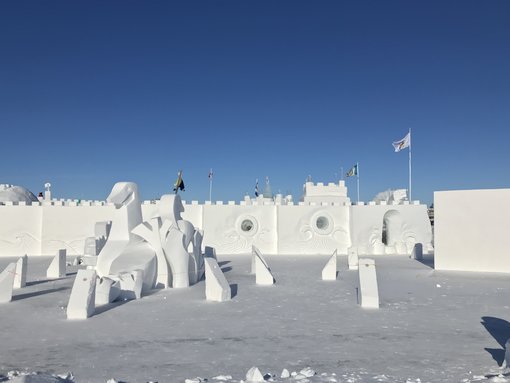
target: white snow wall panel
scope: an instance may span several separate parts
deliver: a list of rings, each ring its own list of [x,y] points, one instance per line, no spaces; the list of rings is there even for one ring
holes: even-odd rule
[[[203,205],[203,214],[204,246],[210,246],[216,249],[217,254],[251,254],[253,244],[263,253],[270,254],[277,254],[277,227],[276,206],[272,205],[242,206],[244,205]]]
[[[347,254],[347,249],[350,245],[349,218],[349,207],[347,206],[282,205],[277,207],[278,211],[278,254],[332,254],[336,249],[339,254]]]
[[[510,256],[508,239],[510,232],[510,189],[444,191],[434,192],[434,204],[435,226],[434,238],[435,250],[435,269],[442,270],[472,271],[485,272],[510,272]]]
[[[204,230],[203,247],[210,246],[216,248],[217,254],[250,254],[252,245],[258,247],[263,254],[330,254],[336,250],[340,254],[347,254],[347,249],[351,246],[369,247],[374,242],[381,244],[381,235],[384,217],[387,212],[401,217],[402,229],[398,235],[410,237],[418,243],[423,243],[424,251],[429,250],[431,239],[431,230],[425,205],[380,205],[354,206],[335,204],[302,203],[294,205],[280,205],[272,203],[242,204],[217,202],[201,204],[194,201],[184,205],[183,219],[190,221],[196,228]],[[94,223],[102,221],[114,221],[115,206],[101,202],[83,202],[78,205],[74,202],[56,202],[26,206],[10,205],[0,206],[0,256],[53,255],[60,249],[66,249],[68,255],[83,254],[85,238],[94,236]],[[159,204],[146,201],[142,205],[142,216],[146,221],[159,212]],[[384,247],[378,246],[373,249],[384,252]]]
[[[410,254],[414,246],[414,243],[422,243],[425,254],[432,249],[432,231],[427,211],[427,205],[403,205],[357,205],[351,206],[350,229],[352,245],[359,248],[359,257],[369,254],[378,255],[393,253],[391,249],[388,250],[383,242],[383,224],[386,216],[386,222],[394,222],[391,226],[392,241],[408,243],[408,254]]]

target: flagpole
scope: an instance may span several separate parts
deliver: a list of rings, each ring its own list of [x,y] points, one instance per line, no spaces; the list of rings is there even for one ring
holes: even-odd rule
[[[357,161],[356,165],[357,175],[357,202],[361,201],[360,200],[359,193],[359,164]]]
[[[409,200],[411,203],[412,199],[412,149],[411,151],[412,145],[411,128],[409,128]]]
[[[209,201],[212,201],[212,180],[213,176],[212,169],[210,169],[209,178],[210,187],[209,190]]]

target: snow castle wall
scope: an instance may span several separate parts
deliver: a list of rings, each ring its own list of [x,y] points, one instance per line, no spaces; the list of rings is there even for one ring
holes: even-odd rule
[[[450,270],[488,272],[510,272],[510,263],[509,246],[507,242],[510,232],[510,189],[492,189],[485,190],[441,191],[434,193],[434,206],[435,224],[434,233],[435,255],[435,268],[439,270]]]
[[[350,202],[338,203],[308,201],[295,204],[261,199],[250,201],[219,201],[200,204],[196,201],[184,204],[183,219],[190,221],[196,227],[204,230],[203,246],[215,247],[217,254],[250,254],[253,244],[264,254],[330,254],[335,250],[340,254],[347,254],[347,249],[352,246],[371,250],[367,254],[378,254],[393,253],[382,244],[381,239],[384,217],[388,211],[398,211],[404,226],[402,233],[416,242],[422,243],[426,253],[431,240],[431,230],[425,205],[413,204],[394,205],[376,204],[351,206]],[[60,249],[66,249],[68,255],[83,255],[86,237],[95,237],[94,228],[97,221],[114,221],[115,206],[102,201],[55,201],[35,202],[31,205],[15,204],[0,205],[0,256],[53,255]],[[143,219],[147,220],[158,213],[159,201],[144,201],[141,206]],[[373,241],[381,244],[374,247],[369,246]],[[360,251],[361,256],[367,252]]]

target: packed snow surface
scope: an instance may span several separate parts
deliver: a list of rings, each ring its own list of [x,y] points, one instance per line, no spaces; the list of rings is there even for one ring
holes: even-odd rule
[[[363,310],[358,304],[358,273],[347,270],[346,256],[338,256],[339,273],[337,281],[321,281],[321,270],[329,256],[265,256],[278,283],[271,286],[256,286],[254,275],[250,275],[251,256],[220,256],[219,262],[231,287],[233,300],[225,302],[206,302],[203,280],[190,288],[153,291],[141,299],[98,307],[94,316],[86,320],[67,320],[65,311],[77,267],[69,267],[67,278],[48,281],[44,275],[51,257],[29,257],[27,287],[15,291],[13,302],[0,305],[1,340],[0,345],[0,381],[39,382],[246,382],[247,374],[257,380],[291,383],[355,382],[510,382],[510,378],[500,366],[505,358],[504,344],[510,336],[510,281],[506,274],[440,272],[432,270],[430,258],[422,263],[403,257],[375,257],[381,309]],[[0,258],[1,269],[17,258]]]

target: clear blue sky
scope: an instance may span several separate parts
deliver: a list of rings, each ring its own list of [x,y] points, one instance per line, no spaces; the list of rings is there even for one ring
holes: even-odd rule
[[[298,199],[307,174],[317,182],[331,182],[359,160],[361,200],[369,201],[380,190],[408,187],[408,152],[393,153],[392,141],[402,138],[411,127],[413,131],[413,198],[432,203],[433,190],[510,187],[510,1],[68,1],[0,1],[0,119],[1,141],[0,182],[24,185],[36,193],[50,180],[55,197],[104,199],[116,181],[137,181],[143,198],[156,198],[170,190],[179,169],[184,169],[185,200],[208,199],[208,168],[214,168],[213,200],[238,200],[247,192],[252,193],[255,182],[269,176],[273,191],[291,192]],[[355,179],[346,180],[351,197],[355,200]]]

